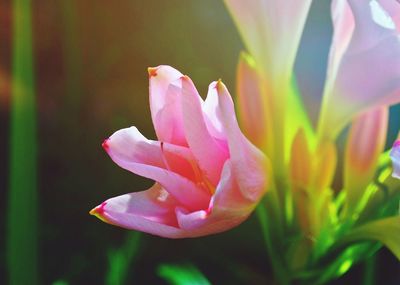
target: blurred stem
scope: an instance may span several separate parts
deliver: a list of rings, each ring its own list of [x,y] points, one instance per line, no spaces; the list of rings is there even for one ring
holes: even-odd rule
[[[286,270],[286,268],[283,263],[281,257],[281,253],[279,253],[279,247],[274,242],[272,234],[274,228],[272,224],[269,220],[270,216],[269,216],[265,206],[265,197],[259,204],[256,211],[259,219],[262,232],[267,251],[270,258],[270,260],[273,270],[274,276],[280,285],[285,285],[290,284],[289,279],[290,274]]]
[[[13,285],[28,284],[39,284],[38,269],[38,250],[37,246],[38,238],[37,221],[38,217],[37,194],[37,145],[36,112],[32,47],[31,0],[12,0],[13,13],[12,72],[10,133],[9,180],[8,208],[6,242],[8,272],[9,276],[9,284]]]
[[[134,259],[137,255],[139,249],[141,233],[137,232],[129,232],[126,238],[125,244],[120,247],[119,249],[113,250],[109,253],[109,268],[106,277],[106,285],[119,285],[126,284],[126,280],[128,275],[128,271],[133,268],[132,264]]]
[[[365,263],[364,274],[363,279],[364,277],[363,284],[366,285],[371,285],[375,284],[376,263],[376,257],[377,259],[376,253],[366,259]]]

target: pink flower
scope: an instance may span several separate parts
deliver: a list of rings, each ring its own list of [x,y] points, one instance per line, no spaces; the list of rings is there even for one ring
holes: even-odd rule
[[[373,0],[333,0],[332,5],[332,13],[334,28],[334,35],[330,55],[328,73],[319,127],[324,136],[331,137],[336,137],[341,130],[357,115],[380,106],[387,106],[400,102],[400,21],[400,4],[394,0],[377,1]]]
[[[156,68],[149,68],[150,84],[150,103],[152,118],[158,141],[148,140],[135,127],[119,130],[103,143],[104,148],[113,160],[121,167],[134,173],[156,181],[153,187],[145,191],[127,194],[109,199],[95,208],[91,212],[103,221],[129,229],[137,230],[164,237],[174,238],[195,237],[225,231],[243,222],[251,213],[266,190],[266,170],[267,158],[245,138],[238,126],[231,96],[222,81],[210,83],[206,101],[202,100],[190,78],[169,66],[160,66]]]

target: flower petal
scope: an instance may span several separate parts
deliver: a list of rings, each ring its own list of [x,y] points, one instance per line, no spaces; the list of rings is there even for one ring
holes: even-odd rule
[[[212,214],[228,213],[243,216],[247,216],[255,207],[257,203],[253,200],[249,200],[242,192],[239,187],[238,183],[237,178],[233,169],[231,160],[227,160],[225,164],[221,175],[221,179],[212,198],[210,203],[209,210]]]
[[[127,194],[112,198],[106,201],[92,210],[91,213],[107,223],[164,237],[174,238],[197,237],[217,233],[231,229],[245,220],[254,209],[257,204],[245,198],[239,190],[234,178],[230,162],[228,160],[224,167],[221,181],[217,188],[213,201],[210,205],[209,209],[191,212],[179,206],[179,202],[158,184],[145,191]]]
[[[228,139],[229,149],[231,154],[230,159],[225,162],[219,183],[213,196],[208,210],[202,210],[193,212],[189,212],[180,208],[176,210],[179,226],[198,235],[203,235],[225,231],[243,222],[251,213],[266,190],[265,168],[266,160],[265,156],[247,140],[240,131],[236,120],[231,97],[221,81],[211,83],[210,88],[214,88],[218,93],[218,108],[226,135]]]
[[[229,159],[225,164],[222,173],[220,182],[213,197],[208,210],[203,210],[190,213],[178,207],[176,211],[178,221],[180,228],[191,231],[195,231],[199,234],[203,235],[225,231],[230,229],[236,226],[245,220],[249,216],[256,206],[257,202],[251,201],[245,197],[239,189],[236,179],[232,170],[232,165]]]
[[[339,60],[336,56],[331,56],[331,64],[337,65],[337,68],[331,67],[328,75],[320,124],[320,131],[325,136],[336,137],[343,127],[357,114],[378,106],[393,104],[400,101],[400,37],[393,22],[388,14],[376,0],[367,1],[363,0],[349,0],[352,13],[348,13],[346,9],[342,10],[342,21],[338,20],[334,24],[354,21],[355,25],[349,44]],[[333,46],[331,53],[336,53],[344,48],[339,46]]]
[[[332,42],[331,49],[329,56],[328,73],[328,77],[334,77],[337,72],[337,69],[341,59],[349,44],[354,30],[355,24],[353,15],[350,6],[346,0],[333,0],[331,5],[333,25],[334,30]]]
[[[202,109],[204,113],[204,117],[207,128],[210,134],[213,138],[218,140],[219,144],[223,144],[224,148],[226,148],[226,137],[221,121],[221,116],[220,112],[218,108],[218,95],[216,90],[214,86],[210,83],[206,99],[202,105]]]
[[[221,117],[228,141],[230,156],[230,160],[232,164],[232,170],[237,181],[239,188],[243,195],[243,196],[252,201],[258,201],[264,193],[266,189],[267,179],[267,167],[268,161],[264,154],[247,140],[240,130],[236,118],[232,99],[224,84],[220,81],[213,83],[218,92],[219,106],[221,113]]]
[[[174,165],[174,169],[192,169],[190,163],[186,160],[190,160],[190,153],[188,153],[186,148],[167,144],[162,148],[160,143],[147,140],[135,127],[120,130],[113,134],[103,145],[113,161],[121,167],[138,175],[157,181],[173,196],[190,210],[195,210],[207,208],[210,198],[210,193],[184,176],[171,170],[169,165]],[[165,152],[169,155],[173,155],[175,159],[170,159],[170,164],[166,159]]]
[[[180,83],[179,79],[182,75],[179,71],[169,66],[159,66],[155,68],[149,68],[150,94],[150,104],[153,123],[157,136],[160,141],[167,142],[179,145],[187,145],[185,138],[182,122],[181,102],[179,98],[180,94]]]
[[[181,97],[182,103],[183,123],[186,135],[186,138],[191,151],[198,161],[199,165],[205,176],[214,186],[218,183],[223,165],[223,164],[229,155],[227,148],[213,137],[211,135],[207,127],[202,107],[203,102],[190,78],[185,75],[182,79],[182,95]]]
[[[157,183],[149,189],[144,191],[127,194],[119,196],[109,199],[93,209],[90,213],[96,216],[105,222],[125,228],[135,230],[141,231],[155,235],[172,238],[184,237],[187,233],[183,230],[179,229],[175,213],[175,207],[180,204],[164,189]]]
[[[248,216],[229,215],[227,212],[223,212],[227,215],[223,216],[219,215],[210,215],[205,211],[189,212],[183,211],[179,208],[177,208],[177,217],[181,228],[190,232],[190,237],[198,237],[218,233],[229,230],[243,222]],[[247,213],[250,214],[251,212]]]

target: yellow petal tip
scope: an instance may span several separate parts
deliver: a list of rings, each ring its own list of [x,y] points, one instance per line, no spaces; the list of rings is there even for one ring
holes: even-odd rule
[[[149,67],[148,70],[149,77],[153,77],[157,76],[157,72],[158,68],[156,67]]]
[[[89,214],[94,216],[101,220],[102,221],[106,223],[112,224],[107,220],[104,215],[104,208],[106,204],[106,202],[103,202],[102,204],[96,207],[89,211]]]

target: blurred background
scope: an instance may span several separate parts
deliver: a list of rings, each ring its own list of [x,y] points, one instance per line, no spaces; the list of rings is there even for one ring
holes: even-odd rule
[[[32,1],[30,8],[24,0],[2,0],[0,6],[0,228],[0,284],[8,284],[8,271],[6,260],[10,222],[26,217],[27,234],[13,245],[23,255],[38,256],[38,264],[15,265],[22,275],[37,268],[39,284],[166,284],[169,274],[180,275],[176,265],[182,266],[195,274],[202,272],[212,284],[270,284],[271,275],[257,219],[254,215],[241,226],[223,234],[196,239],[170,240],[124,230],[101,222],[88,214],[89,210],[108,198],[122,194],[148,188],[152,182],[136,176],[116,166],[101,148],[101,142],[116,130],[134,125],[148,138],[155,138],[149,110],[147,67],[168,64],[191,77],[201,94],[205,96],[209,82],[221,78],[234,95],[236,66],[239,53],[243,46],[235,27],[221,0],[118,1],[92,0]],[[325,73],[326,59],[331,36],[329,9],[330,1],[314,1],[296,64],[299,84],[312,118],[317,116]],[[399,264],[390,253],[381,249],[376,268],[376,280],[392,284],[399,280]],[[21,76],[31,82],[28,99],[18,101],[20,108],[11,108],[13,89]],[[363,267],[361,263],[334,284],[362,284]],[[10,169],[26,174],[12,178]],[[24,189],[15,190],[22,182],[28,185],[26,194]],[[21,160],[17,165],[10,163],[18,154]],[[30,58],[29,27],[31,31],[32,54]],[[32,72],[23,67],[32,60]],[[37,236],[38,251],[28,249],[35,244]],[[29,18],[24,13],[32,15],[31,23],[25,23]],[[18,211],[9,211],[11,202]],[[16,7],[25,12],[13,13]],[[16,29],[16,23],[21,23],[21,29]],[[34,171],[29,171],[29,165],[33,165]],[[11,123],[11,116],[18,119]]]

